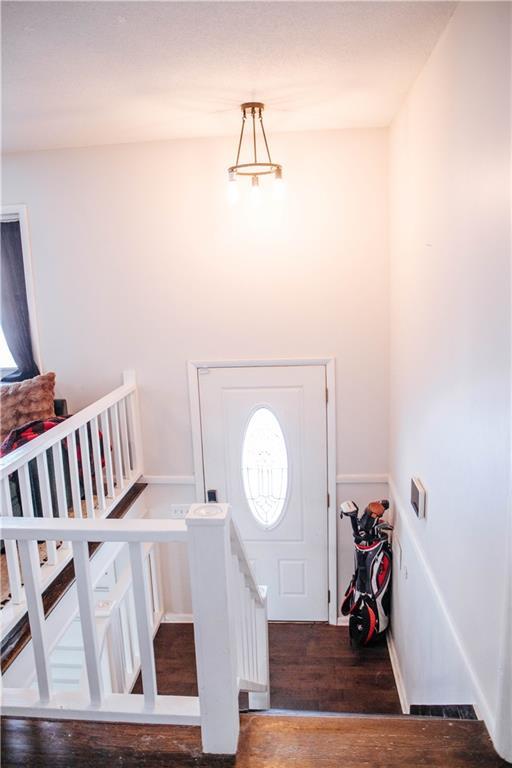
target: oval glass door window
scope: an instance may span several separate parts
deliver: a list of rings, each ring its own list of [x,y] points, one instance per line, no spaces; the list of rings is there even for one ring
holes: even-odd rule
[[[263,406],[254,412],[248,423],[242,446],[242,470],[244,490],[248,505],[256,521],[265,527],[271,527],[277,523],[283,512],[286,500],[288,487],[288,456],[283,431],[274,413]]]

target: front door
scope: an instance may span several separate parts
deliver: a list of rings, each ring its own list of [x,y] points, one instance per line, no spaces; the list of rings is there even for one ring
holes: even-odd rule
[[[220,502],[229,502],[259,584],[267,584],[269,619],[323,621],[328,619],[327,566],[327,460],[325,367],[321,365],[198,368],[198,374],[205,490]]]

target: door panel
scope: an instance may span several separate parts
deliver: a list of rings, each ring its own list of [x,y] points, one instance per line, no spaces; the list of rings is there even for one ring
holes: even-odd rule
[[[279,620],[327,620],[327,471],[325,366],[270,366],[265,367],[216,368],[198,369],[205,481],[205,488],[217,490],[217,500],[229,502],[259,582],[268,586],[269,618]]]

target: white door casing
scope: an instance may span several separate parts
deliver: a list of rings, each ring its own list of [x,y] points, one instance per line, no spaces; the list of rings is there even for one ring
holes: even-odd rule
[[[202,470],[205,490],[216,490],[218,501],[229,501],[259,581],[268,585],[269,617],[278,620],[327,621],[329,611],[328,597],[330,562],[328,570],[328,490],[326,364],[294,365],[265,364],[237,366],[195,365],[194,367],[201,434]],[[277,453],[279,469],[257,471],[251,463],[256,455],[269,457],[269,453],[251,452],[255,439],[268,439]],[[251,497],[257,493],[260,476],[267,484],[262,495],[256,500]],[[274,478],[271,494],[267,494],[269,477]],[[248,466],[242,468],[243,456]]]

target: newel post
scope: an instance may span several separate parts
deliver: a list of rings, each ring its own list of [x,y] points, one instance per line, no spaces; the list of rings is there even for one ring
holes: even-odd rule
[[[186,518],[188,533],[188,546],[199,696],[201,717],[202,744],[204,753],[236,754],[239,730],[238,686],[236,664],[236,645],[229,576],[231,565],[230,530],[230,517],[229,506],[225,504],[196,504],[191,506]]]

